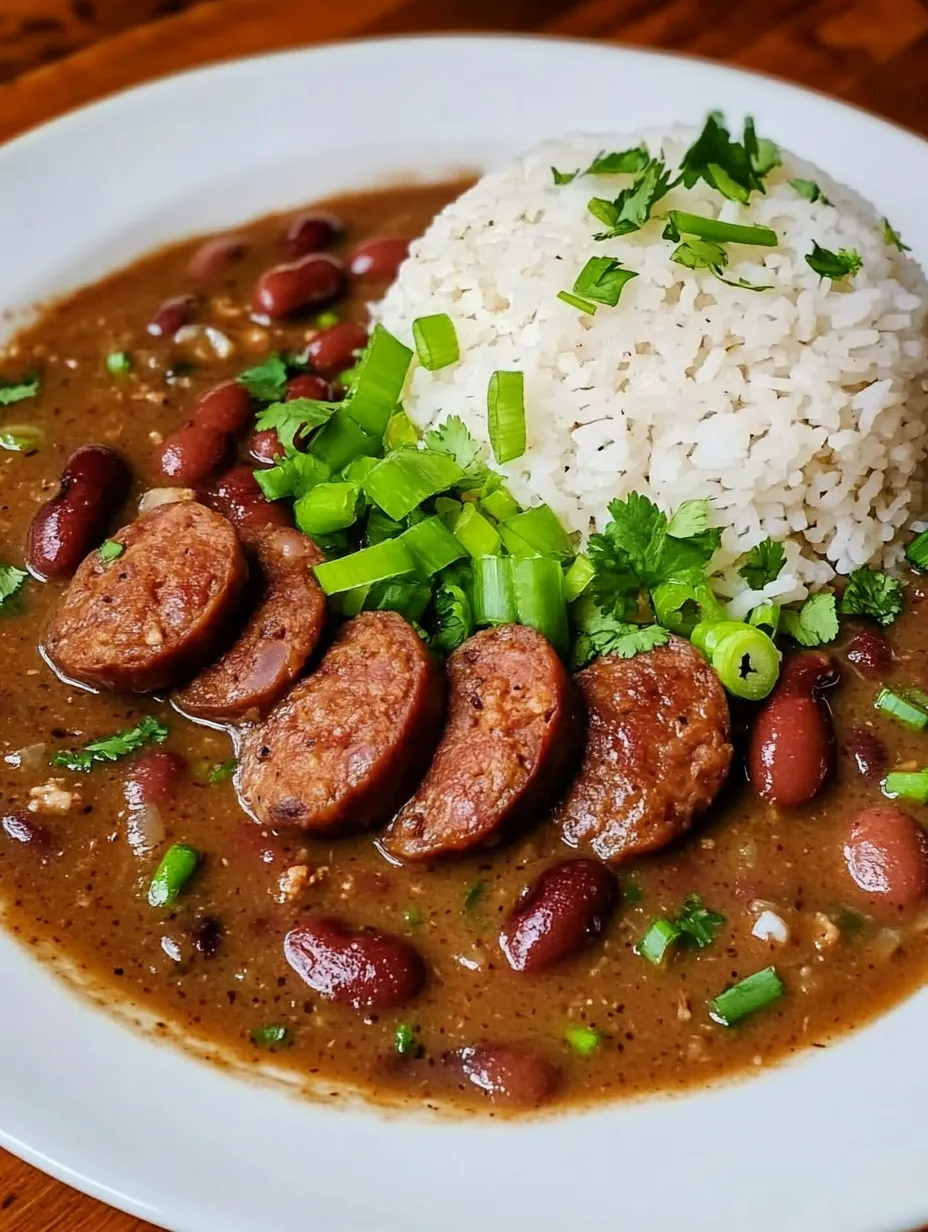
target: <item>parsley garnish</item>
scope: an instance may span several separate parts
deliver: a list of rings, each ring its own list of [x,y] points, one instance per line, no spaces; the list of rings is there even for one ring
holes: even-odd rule
[[[886,574],[864,566],[851,573],[840,601],[841,615],[866,617],[874,620],[881,626],[889,626],[903,611],[903,587],[900,581]]]
[[[0,565],[0,607],[2,607],[20,591],[28,576],[26,571],[10,565]]]
[[[720,113],[714,111],[708,117],[700,135],[685,153],[681,162],[679,179],[686,188],[691,188],[701,179],[729,199],[747,203],[752,191],[764,192],[763,177],[780,162],[779,151],[773,143],[765,139],[757,139],[751,118],[745,121],[743,143],[733,141]]]
[[[233,757],[213,766],[208,775],[208,782],[212,785],[216,785],[231,780],[235,773],[238,763],[237,758]]]
[[[106,539],[99,549],[99,556],[102,562],[109,563],[117,559],[124,553],[125,549],[124,545],[114,540]]]
[[[829,643],[837,637],[839,629],[836,600],[833,594],[822,592],[807,599],[800,611],[785,609],[781,611],[782,629],[803,647],[813,647]]]
[[[704,948],[713,942],[718,928],[725,923],[725,915],[711,911],[703,906],[700,896],[695,893],[685,896],[683,907],[679,915],[673,922],[676,928],[699,948]]]
[[[598,241],[625,235],[640,229],[649,219],[654,206],[670,189],[670,173],[661,158],[651,160],[629,188],[624,189],[613,201],[597,197],[592,198],[588,204],[588,209],[593,216],[606,225],[607,230],[595,234],[593,238]]]
[[[152,716],[145,716],[137,726],[87,744],[81,750],[57,752],[50,760],[50,765],[78,772],[89,772],[95,763],[113,762],[135,751],[147,743],[163,744],[168,732],[168,727]]]
[[[483,482],[487,475],[487,467],[484,461],[481,447],[459,416],[451,415],[439,427],[426,433],[424,442],[429,450],[447,455],[453,458],[465,473],[465,477],[477,483]]]
[[[258,430],[275,429],[281,443],[288,454],[296,453],[294,441],[298,432],[318,427],[326,423],[338,407],[339,403],[318,401],[302,397],[284,401],[277,401],[257,412],[255,423]]]
[[[813,240],[813,249],[805,258],[807,264],[819,275],[837,281],[857,273],[863,266],[862,258],[856,250],[840,249],[836,252],[824,249]]]
[[[40,387],[40,376],[36,373],[29,373],[20,380],[11,382],[0,380],[0,406],[8,406],[36,395]]]
[[[743,565],[739,568],[738,573],[748,584],[752,590],[760,590],[778,577],[785,564],[785,553],[782,543],[775,541],[768,537],[750,549]]]
[[[287,367],[280,355],[272,354],[260,364],[240,373],[236,379],[252,396],[261,401],[272,402],[283,398],[286,392],[287,374]]]
[[[900,251],[911,251],[910,247],[902,241],[900,234],[892,227],[888,220],[884,216],[883,221],[883,238],[886,243],[894,246]]]
[[[797,178],[789,181],[790,185],[804,198],[811,203],[818,201],[825,205],[831,205],[830,201],[824,195],[820,187],[815,181],[807,179]]]

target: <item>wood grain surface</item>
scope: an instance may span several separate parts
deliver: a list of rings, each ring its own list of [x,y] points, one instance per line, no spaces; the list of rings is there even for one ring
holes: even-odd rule
[[[264,0],[0,0],[0,142],[66,110],[133,84],[185,68],[245,54],[363,35],[462,30],[528,31],[607,40],[692,53],[775,74],[847,99],[928,136],[928,0],[547,0]],[[151,1226],[89,1200],[0,1151],[0,1231],[5,1232],[141,1232]]]

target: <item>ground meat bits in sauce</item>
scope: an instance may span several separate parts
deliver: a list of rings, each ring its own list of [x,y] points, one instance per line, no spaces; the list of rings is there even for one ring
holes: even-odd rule
[[[354,197],[165,250],[54,307],[14,345],[2,374],[42,368],[42,391],[27,407],[48,448],[5,460],[1,556],[19,562],[30,525],[81,445],[103,445],[126,462],[134,483],[125,504],[117,482],[98,506],[78,483],[81,509],[43,514],[35,535],[36,570],[55,579],[27,584],[0,635],[0,887],[9,928],[44,952],[62,945],[107,990],[252,1063],[266,1060],[258,1041],[288,1036],[273,1057],[328,1093],[354,1083],[383,1101],[449,1101],[498,1114],[557,1101],[583,1102],[699,1083],[819,1044],[886,1008],[923,981],[928,965],[924,807],[885,800],[878,784],[883,770],[928,764],[927,741],[872,710],[881,684],[928,686],[923,584],[913,581],[908,613],[885,632],[858,623],[830,648],[842,681],[827,694],[835,729],[833,774],[810,802],[784,807],[757,799],[742,765],[756,707],[733,707],[733,738],[718,682],[684,642],[632,660],[603,660],[579,673],[592,725],[579,778],[566,769],[557,826],[546,817],[553,800],[527,794],[512,817],[504,801],[482,803],[474,831],[441,813],[445,787],[482,769],[467,738],[415,798],[429,801],[424,856],[454,851],[452,858],[392,863],[378,850],[386,830],[315,835],[248,766],[255,737],[245,732],[240,785],[255,792],[259,825],[237,805],[228,734],[181,717],[163,692],[205,672],[179,699],[208,695],[204,715],[248,699],[273,706],[281,676],[259,674],[267,689],[237,691],[278,626],[273,583],[264,593],[235,539],[290,520],[287,506],[265,502],[250,471],[254,405],[224,383],[274,352],[300,354],[320,335],[319,308],[361,327],[407,245],[459,185]],[[682,948],[655,970],[634,949],[652,919],[676,916],[690,894],[726,918],[710,946]],[[81,774],[47,764],[53,754],[134,727],[147,714],[170,727],[165,743]],[[730,1031],[710,1021],[705,1002],[732,983],[773,963],[787,988],[782,1000]],[[373,721],[388,778],[409,769],[409,795],[445,728],[439,709],[413,728]],[[150,907],[144,890],[169,843],[189,843],[204,854],[195,877],[169,910]],[[222,449],[183,458],[198,477],[181,483],[163,473],[164,444],[189,422],[223,436]],[[571,692],[550,651],[527,634],[529,677],[558,707]],[[412,690],[439,673],[408,626],[391,661]],[[298,726],[277,746],[287,795],[310,800],[314,783],[299,766]],[[230,356],[197,354],[170,333],[171,317],[222,332]],[[579,717],[538,735],[531,717],[525,746],[554,764],[583,724]],[[360,723],[387,711],[386,700],[361,687],[378,639],[345,685]],[[341,396],[332,339],[353,347],[363,332],[342,330],[314,345],[333,397]],[[299,616],[302,644],[282,676],[299,672],[316,633],[311,586]],[[39,631],[49,626],[47,653],[64,675],[124,691],[95,693],[57,680],[38,654]],[[160,642],[145,632],[148,586],[158,591]],[[128,583],[129,600],[111,623],[93,613]],[[108,565],[93,557],[106,533],[128,547]],[[136,522],[139,497],[184,501]],[[104,357],[122,350],[132,357],[128,373],[109,374]],[[170,589],[189,548],[198,564],[178,591]],[[271,320],[251,318],[254,295],[273,298]],[[261,276],[310,257],[310,275]],[[337,631],[329,622],[309,667],[322,661]],[[396,695],[393,714],[419,714],[414,701]],[[345,280],[346,297],[307,307]],[[475,645],[494,645],[510,635],[486,634]],[[372,804],[360,820],[387,822]],[[320,248],[342,263],[314,261]],[[94,553],[68,582],[83,552]]]

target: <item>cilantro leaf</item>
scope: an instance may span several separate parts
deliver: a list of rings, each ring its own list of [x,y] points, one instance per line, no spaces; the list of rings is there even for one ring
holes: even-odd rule
[[[60,751],[50,759],[50,766],[61,767],[77,772],[89,772],[95,763],[113,762],[135,751],[146,743],[162,744],[168,733],[168,727],[152,716],[144,716],[137,726],[87,744],[82,749],[74,751]]]
[[[862,258],[856,250],[839,249],[836,253],[821,247],[813,240],[813,249],[805,258],[807,264],[819,275],[837,281],[857,273],[863,266]]]
[[[686,268],[693,269],[708,269],[714,276],[727,285],[759,292],[771,289],[771,285],[760,285],[752,284],[743,279],[730,280],[724,277],[722,272],[728,264],[728,252],[721,244],[693,237],[690,237],[679,245],[670,256],[672,261]],[[672,231],[679,237],[675,226]],[[663,233],[667,236],[669,228]]]
[[[813,647],[829,643],[837,637],[839,629],[836,600],[833,594],[822,592],[810,597],[799,611],[784,608],[781,612],[782,629],[803,647]]]
[[[770,139],[756,137],[753,119],[747,116],[744,126],[743,143],[753,170],[756,176],[761,180],[782,162],[778,146]]]
[[[286,391],[287,367],[280,355],[272,354],[260,364],[240,373],[236,379],[254,398],[263,401],[272,402],[283,398]]]
[[[713,942],[717,931],[725,922],[725,916],[705,908],[699,895],[691,894],[685,897],[682,910],[672,924],[701,950]]]
[[[26,571],[10,565],[0,565],[0,608],[18,593],[29,576]]]
[[[302,397],[284,401],[276,401],[258,412],[255,419],[256,428],[261,431],[274,429],[287,454],[296,453],[295,440],[297,433],[318,427],[326,423],[338,408],[340,404],[335,402],[325,402]]]
[[[778,577],[785,564],[785,552],[782,544],[768,537],[751,548],[746,557],[745,562],[738,570],[739,575],[746,581],[752,590],[760,590]]]
[[[652,159],[637,177],[631,186],[625,189],[612,201],[603,198],[593,197],[588,204],[588,211],[607,226],[607,230],[594,235],[594,240],[604,240],[631,233],[641,228],[649,219],[654,206],[670,189],[670,174],[662,159]]]
[[[743,143],[733,141],[720,113],[714,112],[708,116],[701,134],[685,153],[680,163],[679,180],[687,188],[691,188],[701,179],[729,199],[747,203],[752,191],[764,192],[763,176],[779,163],[779,152],[772,142],[757,139],[750,117],[745,123]]]
[[[645,170],[650,161],[649,151],[643,143],[636,147],[630,148],[623,151],[607,153],[602,152],[594,159],[583,174],[587,175],[600,174],[635,174]]]
[[[429,640],[429,645],[441,654],[449,654],[473,634],[475,627],[471,603],[465,591],[458,585],[451,582],[443,582],[436,591],[433,601],[433,632]]]
[[[452,457],[464,472],[466,477],[477,483],[483,482],[489,471],[483,459],[482,448],[459,416],[451,415],[439,427],[426,433],[425,444],[428,449]]]
[[[623,658],[632,658],[637,654],[666,643],[669,637],[668,631],[658,625],[641,625],[628,622],[598,608],[595,597],[584,595],[571,606],[571,620],[576,634],[572,651],[571,667],[575,670],[583,666],[599,654],[615,654]]]
[[[7,406],[35,396],[39,392],[40,384],[40,376],[36,373],[29,373],[18,381],[10,381],[0,380],[0,406]]]
[[[614,258],[604,256],[590,258],[581,271],[574,283],[573,290],[586,301],[590,301],[594,304],[602,304],[613,307],[617,305],[623,289],[627,282],[638,276],[637,272],[622,268],[621,262]]]
[[[552,166],[550,169],[552,173],[554,184],[557,186],[565,185],[571,183],[580,173],[579,169],[569,172],[562,172]]]
[[[864,566],[851,573],[840,602],[840,610],[843,615],[867,617],[874,620],[881,626],[889,626],[903,611],[903,587],[900,581],[882,572]]]
[[[106,539],[99,549],[99,556],[102,562],[106,563],[110,563],[116,560],[124,553],[125,549],[124,545],[114,540]]]
[[[910,247],[902,241],[900,234],[892,227],[888,220],[884,216],[883,221],[883,238],[886,243],[894,246],[900,251],[911,251]]]
[[[679,539],[688,539],[701,534],[709,529],[710,509],[708,499],[692,499],[683,502],[678,508],[670,520],[667,531],[670,536]]]
[[[812,203],[819,201],[824,205],[831,205],[830,201],[824,195],[820,187],[815,181],[801,178],[796,178],[789,181],[790,185],[804,198],[808,201]]]
[[[208,775],[208,782],[212,785],[216,785],[224,782],[229,781],[233,778],[238,765],[238,761],[236,757],[232,757],[224,761],[213,766]]]

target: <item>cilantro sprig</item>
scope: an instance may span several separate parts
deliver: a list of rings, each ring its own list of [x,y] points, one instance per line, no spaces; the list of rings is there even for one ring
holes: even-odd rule
[[[800,645],[807,648],[815,647],[829,643],[837,637],[839,630],[839,624],[836,598],[832,593],[821,592],[808,598],[800,610],[783,609],[781,613],[781,625],[784,631]]]
[[[64,768],[75,772],[88,773],[95,764],[116,761],[136,751],[147,743],[162,744],[168,735],[169,728],[153,716],[144,716],[136,726],[86,744],[81,749],[72,751],[60,751],[49,760],[51,766]]]
[[[746,204],[754,191],[764,193],[763,178],[780,163],[779,150],[772,141],[757,138],[752,118],[746,118],[741,143],[733,140],[720,112],[711,112],[700,135],[684,154],[680,166],[679,181],[689,190],[701,179],[729,199]]]
[[[738,573],[748,584],[752,590],[761,590],[767,585],[777,579],[785,564],[785,552],[782,544],[768,537],[751,548],[746,557],[744,564],[739,568]]]
[[[3,608],[5,604],[16,596],[24,585],[28,577],[28,573],[24,570],[11,565],[0,565],[0,608]]]
[[[655,205],[671,189],[670,172],[661,158],[655,158],[650,160],[634,181],[632,185],[622,190],[613,201],[597,196],[588,201],[588,210],[599,221],[605,225],[606,230],[594,234],[593,238],[598,241],[606,240],[628,234],[638,230],[646,224]]]
[[[840,602],[841,615],[869,618],[884,627],[891,624],[902,613],[904,600],[902,583],[889,575],[863,566],[850,574]]]
[[[835,252],[823,248],[814,240],[812,250],[805,258],[806,262],[814,272],[833,281],[838,281],[856,274],[864,265],[859,253],[853,249],[839,249]]]
[[[270,354],[262,363],[240,373],[236,379],[253,397],[261,401],[274,402],[283,398],[286,392],[288,368],[282,357],[277,354]]]
[[[644,170],[649,161],[649,151],[643,143],[638,146],[621,151],[611,152],[601,151],[585,170],[577,169],[571,172],[562,172],[551,166],[554,182],[557,186],[568,184],[580,177],[591,175],[634,174]]]

